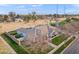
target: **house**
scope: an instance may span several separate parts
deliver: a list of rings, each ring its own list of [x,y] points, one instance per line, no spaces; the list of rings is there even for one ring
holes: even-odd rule
[[[15,21],[18,22],[23,22],[23,19],[19,18],[15,18]]]

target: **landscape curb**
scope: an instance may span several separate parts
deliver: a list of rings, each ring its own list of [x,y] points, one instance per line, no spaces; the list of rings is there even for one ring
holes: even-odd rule
[[[74,39],[64,50],[59,54],[63,54],[64,52],[65,50],[66,52],[66,49],[70,47],[74,42],[76,39]]]

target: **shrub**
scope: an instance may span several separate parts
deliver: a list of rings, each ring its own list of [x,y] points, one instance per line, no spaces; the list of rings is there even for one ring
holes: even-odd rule
[[[67,17],[65,21],[67,22],[69,22],[72,21],[68,18]]]
[[[21,34],[16,34],[15,36],[16,38],[20,38],[24,36]]]
[[[54,26],[56,26],[56,23],[49,22],[49,25]]]
[[[18,33],[16,31],[15,31],[8,32],[12,35],[16,35]]]

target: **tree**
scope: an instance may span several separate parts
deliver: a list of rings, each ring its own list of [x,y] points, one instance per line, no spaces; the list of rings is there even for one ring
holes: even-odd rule
[[[50,23],[53,18],[52,14],[47,15],[50,17]]]
[[[56,21],[56,26],[59,27],[58,20],[59,15],[58,14],[54,14],[53,16],[55,21]]]
[[[3,22],[4,21],[3,17],[5,16],[1,15],[0,16],[0,22]]]
[[[36,12],[32,12],[32,13],[24,16],[23,19],[24,21],[29,22],[31,20],[35,21],[34,22],[38,19],[37,18]]]
[[[12,21],[15,21],[15,16],[17,15],[13,12],[9,12],[9,15]]]
[[[32,20],[34,20],[34,23],[37,19],[37,17],[36,12],[32,12]]]
[[[21,18],[22,14],[21,17],[18,13],[16,16],[16,18]]]
[[[67,18],[66,19],[65,21],[67,22],[71,22],[71,19]]]
[[[25,15],[23,20],[27,22],[29,22],[31,19],[31,15],[29,14],[30,15]]]
[[[4,15],[3,20],[8,22],[8,15]]]

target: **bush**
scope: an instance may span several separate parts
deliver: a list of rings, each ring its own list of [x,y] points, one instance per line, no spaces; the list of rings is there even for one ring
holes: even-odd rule
[[[71,18],[72,20],[79,21],[79,18]]]
[[[56,23],[49,22],[49,25],[54,26],[56,26]]]
[[[8,32],[12,35],[16,35],[18,33],[16,31],[15,31]]]
[[[69,22],[72,21],[68,18],[67,17],[65,21],[67,22]]]
[[[60,27],[61,26],[64,26],[66,24],[71,22],[71,21],[68,17],[66,20],[59,22]]]
[[[21,34],[16,34],[15,36],[16,38],[20,38],[24,36]]]
[[[60,26],[64,26],[65,25],[65,21],[63,21],[59,23]]]

